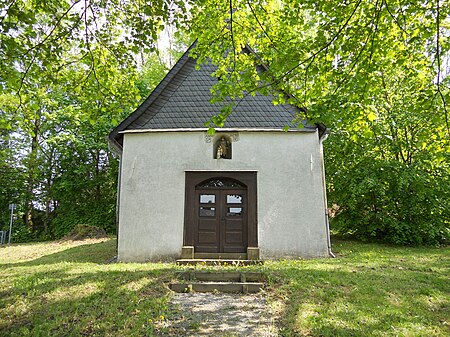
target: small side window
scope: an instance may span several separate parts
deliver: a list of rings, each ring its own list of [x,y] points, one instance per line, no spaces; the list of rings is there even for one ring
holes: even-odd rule
[[[199,216],[202,217],[214,217],[215,215],[215,207],[207,207],[201,206],[199,210]]]
[[[215,203],[215,195],[213,194],[209,195],[203,194],[201,195],[200,196],[200,203],[204,204],[205,203]]]
[[[242,202],[242,195],[227,195],[227,204],[241,204]]]
[[[241,216],[242,214],[242,208],[240,207],[228,207],[227,212],[227,216]]]

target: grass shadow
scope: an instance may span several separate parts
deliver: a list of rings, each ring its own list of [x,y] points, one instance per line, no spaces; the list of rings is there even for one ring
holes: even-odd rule
[[[0,266],[7,267],[32,266],[55,264],[63,262],[74,263],[104,263],[109,260],[110,260],[116,255],[115,248],[115,240],[109,240],[97,243],[89,243],[76,246],[61,250],[57,252],[51,253],[32,259],[26,261],[9,263],[0,263]]]
[[[251,268],[262,271],[270,281],[268,295],[285,303],[281,316],[282,336],[348,336],[383,335],[439,336],[450,335],[448,322],[450,303],[450,285],[448,281],[448,250],[398,248],[352,243],[339,243],[336,247],[340,259],[268,261],[265,265]],[[115,240],[60,249],[27,261],[2,264],[2,273],[0,277],[0,336],[152,336],[164,334],[161,322],[174,315],[169,305],[170,291],[167,286],[181,268],[172,263],[103,263],[115,254]]]
[[[273,266],[272,282],[274,290],[271,296],[285,300],[285,305],[280,315],[283,336],[348,336],[391,335],[438,336],[449,335],[450,330],[447,324],[450,306],[450,290],[445,259],[435,265],[433,271],[427,267],[419,268],[413,259],[400,262],[391,258],[391,264],[374,256],[372,259],[350,258],[344,259],[312,261],[289,261],[281,262]]]
[[[114,252],[115,242],[111,240],[106,242],[82,245],[42,256],[33,260],[9,264],[0,282],[0,336],[126,336],[153,336],[157,331],[157,321],[170,315],[169,301],[170,291],[167,286],[174,276],[176,268],[174,264],[103,264],[104,260],[111,257]]]

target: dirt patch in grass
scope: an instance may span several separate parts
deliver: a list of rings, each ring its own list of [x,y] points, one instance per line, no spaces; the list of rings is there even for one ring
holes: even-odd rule
[[[159,323],[159,331],[158,336],[232,336],[258,336],[263,337],[278,336],[272,312],[261,294],[230,294],[191,293],[187,294],[176,294],[172,297],[171,306],[173,313],[170,320],[166,320],[162,319]]]

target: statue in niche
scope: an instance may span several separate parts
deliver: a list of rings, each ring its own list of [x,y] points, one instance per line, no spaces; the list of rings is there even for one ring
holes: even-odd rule
[[[230,142],[223,137],[221,137],[221,138],[218,142],[216,157],[217,159],[224,158],[230,158]]]

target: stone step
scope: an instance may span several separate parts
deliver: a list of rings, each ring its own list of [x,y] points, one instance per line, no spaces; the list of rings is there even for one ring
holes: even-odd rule
[[[233,293],[255,293],[260,291],[264,287],[264,283],[254,282],[188,282],[190,283],[185,282],[183,283],[174,283],[170,284],[170,289],[174,291],[179,293],[200,292],[210,292]]]
[[[182,280],[193,281],[204,281],[227,282],[262,282],[264,279],[262,273],[256,272],[231,272],[209,271],[185,271],[177,273],[178,278]]]
[[[221,265],[241,266],[246,265],[260,265],[264,263],[263,260],[248,260],[226,259],[180,259],[175,262],[179,265],[197,265],[199,264],[212,266]]]
[[[197,259],[232,259],[243,260],[247,260],[247,253],[194,253],[194,258]]]

